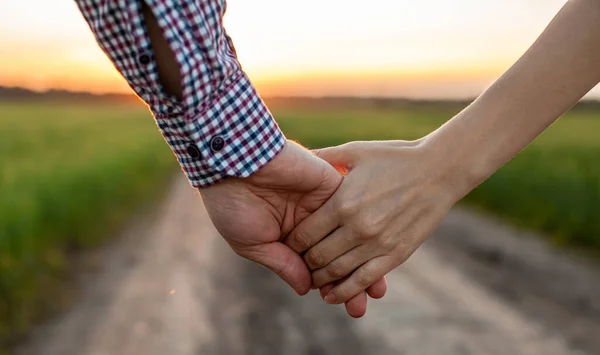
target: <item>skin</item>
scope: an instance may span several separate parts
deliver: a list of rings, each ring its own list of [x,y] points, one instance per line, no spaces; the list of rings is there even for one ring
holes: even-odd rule
[[[281,242],[282,238],[311,213],[316,210],[330,197],[340,184],[342,176],[326,162],[318,158],[304,148],[292,142],[288,142],[283,151],[271,162],[247,179],[231,178],[210,187],[199,190],[204,204],[215,227],[238,255],[267,267],[278,275],[300,295],[306,294],[311,288],[312,280],[310,272],[300,255]],[[359,318],[365,314],[367,303],[366,293],[362,292],[347,301],[346,308],[349,315]],[[383,297],[387,287],[384,278],[365,291],[373,298]]]
[[[334,304],[345,302],[406,261],[437,226],[453,205],[512,158],[596,85],[600,82],[600,0],[570,0],[562,9],[535,43],[510,69],[467,108],[430,135],[413,142],[357,142],[319,151],[319,156],[347,174],[340,188],[322,207],[299,224],[285,241],[295,252],[302,253],[312,272],[314,287],[321,287],[337,280],[337,285],[322,292],[326,302]]]
[[[342,180],[342,175],[324,161],[294,142],[287,142],[284,148],[276,157],[257,172],[248,178],[231,178],[199,191],[213,224],[236,254],[267,267],[278,275],[294,289],[297,294],[304,295],[311,289],[312,280],[310,271],[300,255],[281,242],[292,229],[311,213],[318,209],[336,191]],[[144,3],[143,12],[145,21],[156,58],[160,82],[166,92],[180,99],[182,98],[181,76],[178,64],[153,15],[148,7]],[[346,302],[346,310],[351,317],[361,317],[366,313],[367,301],[367,294],[373,298],[382,298],[387,290],[386,280],[382,279]]]

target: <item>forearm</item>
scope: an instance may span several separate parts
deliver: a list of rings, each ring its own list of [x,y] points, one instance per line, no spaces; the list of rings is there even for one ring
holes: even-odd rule
[[[427,137],[423,141],[438,165],[447,167],[445,179],[457,186],[458,199],[483,181],[513,157],[557,119],[600,81],[600,0],[571,0],[563,8],[536,42],[519,61],[471,105],[439,129]]]

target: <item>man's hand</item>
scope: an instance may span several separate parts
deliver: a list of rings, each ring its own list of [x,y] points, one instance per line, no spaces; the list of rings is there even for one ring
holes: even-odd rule
[[[279,242],[283,236],[287,235],[295,225],[323,204],[337,188],[342,177],[331,167],[295,143],[288,143],[278,157],[247,179],[231,179],[200,191],[207,209],[216,227],[236,253],[270,268],[292,286],[297,293],[304,294],[310,289],[311,279],[310,274],[299,255]],[[156,59],[160,82],[166,92],[182,100],[183,94],[181,72],[174,54],[163,35],[157,20],[148,6],[143,1],[142,10]],[[363,293],[345,305],[351,316],[362,316],[366,310],[366,295]],[[375,298],[383,297],[386,290],[385,279],[380,282],[369,290],[370,295]]]
[[[267,165],[250,177],[245,179],[232,178],[208,188],[200,190],[204,204],[216,228],[237,254],[269,268],[285,281],[300,295],[304,295],[310,290],[312,282],[311,275],[301,256],[280,241],[291,232],[295,226],[316,210],[335,192],[342,180],[342,175],[326,162],[318,158],[304,148],[292,142],[288,142],[281,153]],[[367,295],[363,291],[345,305],[350,316],[361,317],[366,311]],[[374,298],[381,298],[385,293],[387,287],[383,279],[367,291]]]

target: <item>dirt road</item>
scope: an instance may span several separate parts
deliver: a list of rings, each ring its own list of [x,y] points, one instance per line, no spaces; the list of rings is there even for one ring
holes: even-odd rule
[[[234,255],[213,228],[197,195],[182,178],[173,184],[163,206],[153,215],[140,219],[114,243],[106,247],[97,268],[82,272],[83,291],[73,307],[37,329],[18,353],[30,355],[202,355],[206,354],[275,355],[433,354],[456,355],[541,355],[600,354],[600,279],[595,269],[576,258],[552,251],[534,238],[520,235],[491,221],[460,209],[452,212],[433,238],[404,265],[389,276],[389,292],[384,300],[371,302],[367,317],[356,321],[345,315],[343,307],[328,306],[314,293],[300,299],[271,273]]]

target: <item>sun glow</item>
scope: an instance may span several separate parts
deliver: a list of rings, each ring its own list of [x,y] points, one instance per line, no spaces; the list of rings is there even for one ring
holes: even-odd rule
[[[512,64],[529,46],[566,0],[452,0],[372,0],[367,3],[344,0],[307,0],[300,2],[272,0],[229,0],[225,24],[234,41],[242,63],[261,93],[268,95],[354,95],[365,96],[464,97],[476,95]],[[129,88],[97,46],[73,1],[52,2],[40,0],[24,2],[0,0],[0,85],[23,86],[37,89],[60,88],[98,92],[129,92]]]

